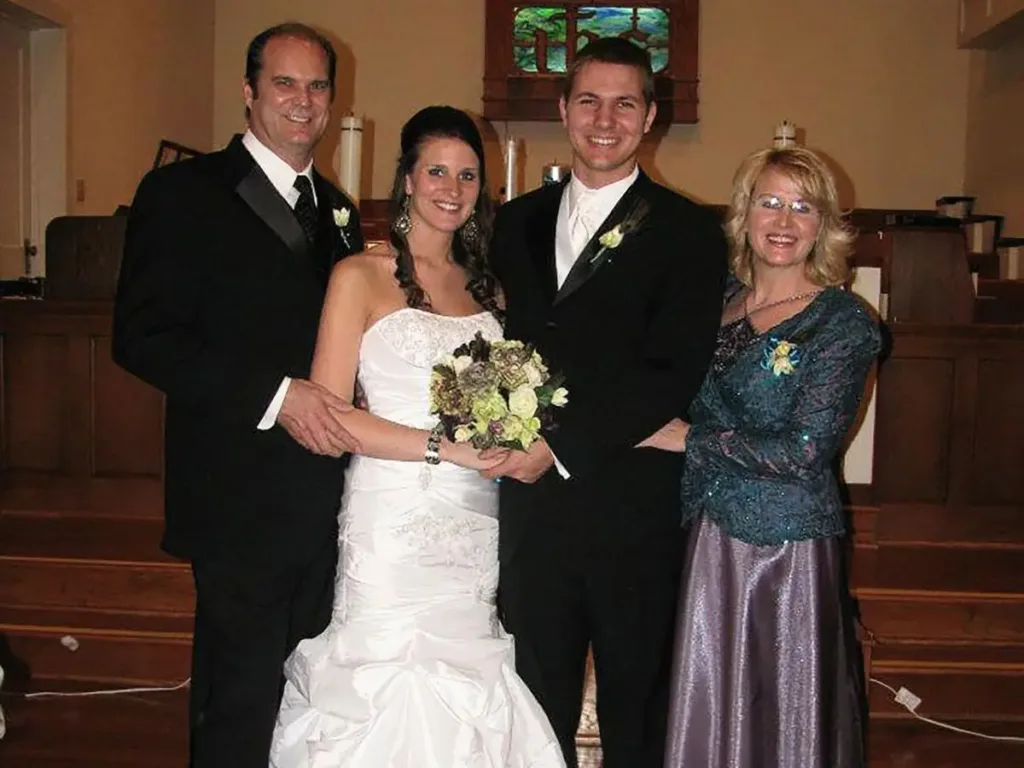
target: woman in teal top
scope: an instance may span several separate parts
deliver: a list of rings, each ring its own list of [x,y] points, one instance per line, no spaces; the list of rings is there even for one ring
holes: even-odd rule
[[[758,151],[746,159],[736,174],[726,227],[736,283],[727,294],[714,362],[685,422],[676,419],[643,445],[687,453],[682,492],[684,519],[690,526],[681,592],[666,768],[852,768],[863,765],[859,686],[842,574],[843,511],[832,467],[859,409],[867,377],[881,346],[879,328],[865,304],[842,287],[849,278],[847,260],[852,237],[839,213],[834,178],[823,162],[807,149]]]

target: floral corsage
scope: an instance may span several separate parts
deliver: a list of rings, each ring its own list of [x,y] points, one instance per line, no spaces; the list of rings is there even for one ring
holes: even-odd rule
[[[775,376],[788,375],[793,373],[801,358],[799,346],[787,340],[771,337],[764,351],[761,366],[764,370],[771,371]]]

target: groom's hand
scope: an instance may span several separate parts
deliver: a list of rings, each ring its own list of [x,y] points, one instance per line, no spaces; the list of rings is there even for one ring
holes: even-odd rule
[[[483,472],[484,476],[493,479],[499,477],[508,477],[526,483],[533,483],[546,473],[554,464],[554,457],[546,442],[542,439],[534,442],[527,451],[509,451],[507,457],[499,464]],[[481,458],[488,458],[489,451],[483,451]]]
[[[313,453],[337,457],[347,452],[356,452],[359,447],[358,441],[340,424],[339,416],[353,409],[352,405],[320,385],[304,379],[292,379],[277,419],[278,423],[301,445]]]

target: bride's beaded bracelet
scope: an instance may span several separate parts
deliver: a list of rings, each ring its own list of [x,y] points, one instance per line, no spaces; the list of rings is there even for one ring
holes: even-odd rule
[[[439,423],[431,430],[427,440],[424,458],[427,464],[436,465],[440,463],[439,449],[444,431],[443,425]]]

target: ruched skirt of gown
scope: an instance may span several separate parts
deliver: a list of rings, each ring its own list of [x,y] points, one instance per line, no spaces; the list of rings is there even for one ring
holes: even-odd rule
[[[286,686],[274,740],[271,765],[280,768],[560,768],[565,765],[553,733],[536,700],[515,672],[513,642],[499,624],[495,611],[497,526],[494,484],[452,466],[433,467],[428,487],[389,487],[410,468],[358,458],[341,514],[340,559],[333,622],[323,634],[300,644],[286,665]]]

